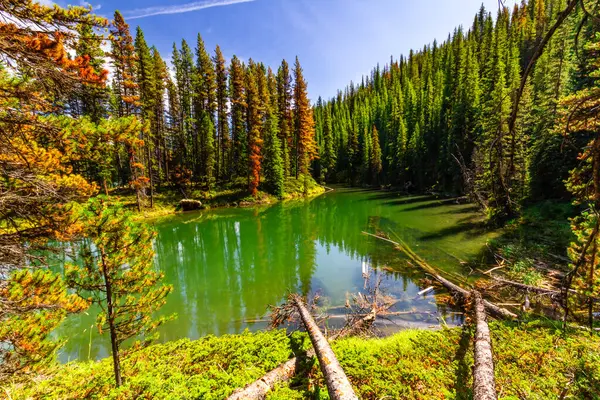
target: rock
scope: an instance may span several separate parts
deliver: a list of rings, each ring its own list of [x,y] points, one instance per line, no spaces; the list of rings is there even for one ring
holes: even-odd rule
[[[186,211],[199,210],[203,208],[202,202],[198,200],[188,199],[182,199],[179,204],[180,208],[184,211]]]

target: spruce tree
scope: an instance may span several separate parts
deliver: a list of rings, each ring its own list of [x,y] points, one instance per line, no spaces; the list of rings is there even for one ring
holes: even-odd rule
[[[266,114],[263,132],[264,142],[264,168],[265,184],[270,192],[280,198],[284,196],[284,182],[285,176],[281,145],[279,135],[278,106],[278,100],[277,83],[276,78],[271,69],[269,68],[267,77],[268,87],[268,106],[266,110]]]
[[[216,157],[220,164],[217,169],[220,174],[219,179],[224,179],[229,173],[230,169],[229,165],[232,161],[230,155],[230,139],[229,130],[228,107],[228,88],[227,81],[228,77],[225,59],[219,46],[216,46],[215,55],[213,59],[216,71],[216,91],[217,113],[217,135],[218,139],[217,148],[219,153]]]
[[[284,163],[284,173],[287,178],[291,175],[292,167],[292,158],[290,154],[293,147],[292,129],[293,125],[292,110],[292,79],[287,61],[283,59],[281,65],[278,70],[277,77],[278,105],[279,135],[282,148],[282,152]]]
[[[231,105],[231,119],[233,150],[233,160],[236,160],[234,169],[234,162],[231,166],[232,170],[231,172],[235,172],[237,176],[244,177],[248,175],[247,163],[241,160],[247,160],[248,156],[248,138],[246,132],[246,117],[247,107],[246,96],[245,67],[241,61],[234,55],[231,61],[229,76],[229,93]]]
[[[261,135],[263,121],[261,120],[262,108],[257,77],[259,71],[256,65],[250,59],[246,72],[246,93],[247,115],[248,159],[248,184],[249,190],[252,196],[256,196],[260,181],[262,153],[261,155],[263,141]]]
[[[372,130],[371,144],[370,165],[370,169],[372,176],[372,184],[379,184],[380,175],[382,170],[382,166],[381,151],[379,139],[379,133],[374,124]]]
[[[312,160],[317,157],[317,150],[314,135],[314,121],[308,97],[307,86],[303,76],[303,72],[297,56],[294,68],[294,106],[293,110],[294,114],[294,131],[295,153],[294,151],[295,163],[296,179],[298,179],[300,173],[303,174],[305,195],[308,190],[309,167]]]

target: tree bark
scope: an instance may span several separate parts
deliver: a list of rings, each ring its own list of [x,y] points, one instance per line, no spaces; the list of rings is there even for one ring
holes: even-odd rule
[[[270,391],[278,384],[283,383],[289,380],[295,375],[298,362],[297,357],[294,357],[269,372],[257,380],[249,384],[242,389],[237,390],[226,399],[229,400],[263,400]],[[373,311],[354,323],[349,329],[344,329],[333,335],[328,339],[331,341],[345,336],[351,332],[357,327],[374,320],[377,316],[377,312]],[[306,354],[307,358],[311,358],[315,356],[315,350],[311,349]]]
[[[294,357],[266,374],[254,382],[241,389],[236,391],[226,399],[229,400],[235,400],[264,399],[267,393],[273,389],[277,383],[285,382],[291,379],[294,375],[296,371],[296,366],[298,361],[296,357]],[[311,357],[314,356],[314,351],[311,352],[306,355]]]
[[[516,319],[519,317],[517,315],[486,300],[483,300],[483,303],[486,310],[496,318],[505,319]],[[438,275],[434,275],[433,277],[444,286],[451,291],[455,292],[459,294],[465,299],[469,297],[470,293],[466,290],[454,284],[442,277]]]
[[[102,268],[106,293],[107,299],[107,321],[108,321],[110,337],[113,362],[113,366],[115,377],[116,386],[118,387],[122,385],[119,349],[116,330],[112,293],[112,282],[108,276],[104,250],[102,248],[101,251]]]
[[[491,339],[490,334],[484,303],[480,293],[477,291],[472,291],[471,296],[473,303],[476,328],[474,347],[474,361],[473,386],[474,400],[496,400],[497,396],[495,384]]]
[[[299,295],[292,295],[292,302],[296,307],[306,328],[319,360],[321,370],[325,378],[330,398],[333,400],[358,400],[358,399],[345,373],[339,363],[327,340],[315,322],[310,313],[306,308],[303,301]]]
[[[540,294],[557,295],[561,294],[559,290],[555,289],[549,289],[528,285],[517,282],[510,281],[499,277],[492,276],[493,279],[501,283],[523,290]]]

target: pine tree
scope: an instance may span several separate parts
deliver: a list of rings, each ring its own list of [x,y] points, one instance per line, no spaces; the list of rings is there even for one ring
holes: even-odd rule
[[[207,112],[203,112],[201,117],[200,130],[205,134],[204,145],[204,152],[206,157],[205,162],[205,180],[206,188],[210,191],[214,187],[216,174],[215,168],[216,164],[215,154],[216,154],[215,148],[214,135],[215,130],[212,119]]]
[[[107,88],[103,85],[96,85],[83,82],[81,85],[80,91],[76,93],[76,109],[74,113],[77,116],[81,115],[90,117],[93,122],[98,123],[102,118],[106,117],[108,103],[108,93]],[[75,50],[76,57],[87,58],[93,73],[99,76],[107,73],[104,67],[104,59],[105,53],[101,48],[103,37],[95,32],[93,26],[89,24],[81,24],[77,26],[77,30],[79,37]]]
[[[195,142],[196,162],[195,173],[199,176],[204,173],[206,182],[210,186],[215,174],[211,172],[209,177],[209,171],[216,171],[217,177],[219,173],[218,167],[219,161],[214,144],[217,138],[215,130],[208,131],[203,129],[209,126],[203,122],[203,118],[208,118],[214,129],[215,114],[217,105],[216,100],[216,88],[215,69],[212,61],[205,47],[202,37],[198,33],[197,42],[196,55],[197,59],[196,66],[196,72],[194,76],[194,112],[196,123],[196,133]],[[209,134],[213,135],[209,139]]]
[[[260,180],[262,154],[261,153],[263,141],[261,137],[262,124],[261,115],[263,111],[261,101],[259,94],[259,88],[257,80],[258,71],[256,66],[251,59],[246,72],[246,93],[247,115],[247,131],[249,155],[248,156],[248,180],[249,190],[252,196],[256,196]]]
[[[271,69],[269,67],[267,80],[268,84],[268,105],[263,132],[264,142],[264,168],[265,184],[270,192],[280,198],[284,196],[284,182],[285,176],[284,167],[284,163],[282,155],[282,149],[279,136],[278,105],[278,100],[277,83],[276,78]]]
[[[180,131],[180,140],[181,156],[185,169],[193,170],[195,163],[194,141],[195,133],[193,127],[192,100],[194,93],[192,84],[194,67],[192,51],[186,41],[182,39],[181,51],[174,45],[173,54],[173,63],[175,71],[175,76],[179,105],[180,114],[178,119]]]
[[[88,241],[82,242],[80,248],[83,265],[68,264],[65,268],[66,278],[70,285],[78,289],[83,297],[91,295],[91,302],[98,305],[101,310],[97,317],[97,325],[100,332],[108,330],[110,335],[113,363],[116,385],[120,386],[123,382],[120,359],[120,350],[124,341],[131,338],[142,336],[147,343],[152,339],[151,333],[168,318],[153,319],[153,314],[163,306],[172,287],[160,284],[164,275],[153,268],[154,253],[152,249],[152,239],[155,234],[148,227],[134,223],[131,216],[119,205],[108,205],[106,199],[96,198],[90,201],[79,217],[80,222],[85,225],[84,239]]]
[[[600,294],[600,137],[600,60],[600,35],[596,33],[596,37],[586,47],[586,52],[592,61],[591,72],[583,72],[582,76],[586,78],[586,85],[570,96],[565,97],[562,102],[562,125],[569,136],[583,138],[585,144],[580,150],[579,158],[580,164],[571,171],[567,186],[573,195],[575,203],[585,209],[582,214],[571,221],[571,228],[577,240],[569,246],[569,254],[572,261],[572,271],[567,275],[566,292],[573,285],[580,294],[586,295],[589,328],[593,328],[595,303],[594,298]],[[569,310],[569,298],[564,319],[566,323]]]
[[[233,159],[236,160],[236,167],[235,171],[238,176],[245,177],[248,175],[247,163],[240,161],[248,159],[248,138],[246,132],[246,113],[247,109],[246,94],[245,68],[241,61],[234,55],[231,61],[229,76],[229,85],[231,108],[231,120],[233,148]],[[231,166],[233,170],[234,163]]]
[[[220,165],[217,169],[220,173],[219,179],[224,179],[230,170],[229,164],[232,162],[230,154],[230,142],[228,112],[228,88],[227,81],[228,77],[225,59],[219,46],[216,46],[215,55],[213,59],[216,71],[216,88],[217,110],[217,132],[218,142],[217,146],[219,153],[216,159],[220,160]]]
[[[60,102],[56,102],[56,93],[62,93],[68,98],[76,98],[76,90],[86,84],[104,86],[106,72],[99,70],[85,54],[70,59],[66,49],[78,46],[77,27],[87,25],[94,29],[105,28],[107,21],[89,14],[88,10],[81,7],[67,9],[46,6],[30,0],[20,1],[0,2],[0,12],[4,17],[2,25],[3,37],[11,39],[0,40],[0,59],[5,60],[18,60],[9,71],[4,62],[0,64],[0,107],[2,114],[0,125],[0,173],[3,177],[0,186],[0,201],[2,205],[0,237],[0,361],[0,381],[16,378],[19,374],[37,372],[38,368],[48,364],[60,344],[51,333],[64,319],[68,313],[81,311],[87,307],[87,302],[68,292],[61,276],[50,270],[46,258],[53,242],[70,241],[80,233],[80,227],[73,218],[72,202],[81,201],[96,193],[96,186],[81,175],[73,172],[72,164],[86,155],[79,146],[64,146],[70,139],[68,132],[63,132],[50,114],[68,114],[69,110]],[[31,26],[44,26],[44,32],[32,30]]]
[[[140,117],[148,127],[145,131],[149,134],[141,137],[143,144],[140,150],[141,154],[138,156],[140,160],[146,160],[144,168],[148,177],[148,185],[150,192],[150,207],[153,208],[154,194],[152,156],[154,146],[155,132],[150,128],[155,120],[155,113],[156,103],[162,100],[158,95],[156,85],[153,58],[140,27],[138,25],[134,44],[136,55],[136,66],[137,80],[140,96]]]
[[[293,122],[292,115],[292,79],[290,73],[289,66],[285,59],[283,60],[278,70],[277,77],[278,104],[279,135],[282,148],[282,152],[284,163],[284,173],[287,178],[291,175],[292,167],[292,158],[290,154],[293,142],[292,133]]]
[[[154,87],[156,94],[156,100],[154,101],[153,118],[151,122],[151,135],[154,142],[152,146],[154,150],[151,154],[157,161],[157,167],[158,185],[168,179],[169,173],[168,164],[171,157],[169,147],[167,143],[166,120],[165,95],[170,78],[167,66],[156,48],[152,46],[153,73],[154,71],[153,79]],[[155,170],[151,170],[152,175]]]
[[[295,168],[297,180],[300,173],[303,174],[304,182],[304,190],[306,195],[308,189],[308,179],[310,162],[317,157],[317,150],[314,135],[314,121],[311,107],[308,98],[307,86],[298,58],[296,57],[294,72],[294,130],[295,152],[294,154],[296,166]]]
[[[126,117],[134,115],[140,115],[140,109],[141,105],[139,91],[139,84],[137,80],[137,57],[128,25],[119,11],[115,11],[113,25],[111,32],[111,51],[110,55],[114,70],[113,86],[117,104],[117,117]],[[144,131],[139,134],[141,141],[137,142],[138,147],[127,146],[126,150],[129,163],[128,167],[130,176],[129,186],[135,190],[138,212],[141,208],[145,196],[145,190],[148,185],[149,180],[144,174],[145,167],[142,161],[144,157],[143,140]],[[125,181],[124,173],[121,180]]]

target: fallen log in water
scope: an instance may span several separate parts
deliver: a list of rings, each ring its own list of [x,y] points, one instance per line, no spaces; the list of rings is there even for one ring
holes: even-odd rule
[[[484,305],[486,310],[495,317],[502,319],[515,319],[519,316],[486,300],[483,300]],[[468,291],[458,286],[447,280],[439,275],[434,275],[433,277],[444,286],[451,291],[460,294],[465,300],[471,295]]]
[[[501,278],[494,276],[491,277],[498,282],[507,285],[530,292],[540,294],[559,295],[560,291],[553,289],[549,289],[528,285],[516,282],[511,281]]]
[[[415,263],[424,270],[445,287],[452,292],[460,294],[465,299],[469,297],[470,293],[466,290],[442,277],[437,269],[427,263],[415,253],[405,244],[396,242],[384,237],[364,232],[362,233],[394,244],[410,258]],[[517,319],[517,315],[488,301],[483,300],[485,307],[494,317],[504,319]]]
[[[330,398],[333,400],[358,400],[358,399],[346,375],[336,357],[327,340],[315,322],[300,296],[296,295],[292,295],[291,300],[296,307],[305,326],[317,355],[320,365],[321,370],[324,375]]]
[[[474,316],[476,327],[474,346],[474,357],[473,388],[474,400],[496,400],[497,396],[495,384],[493,359],[490,333],[484,304],[481,295],[478,291],[471,292],[471,298],[473,302]]]

